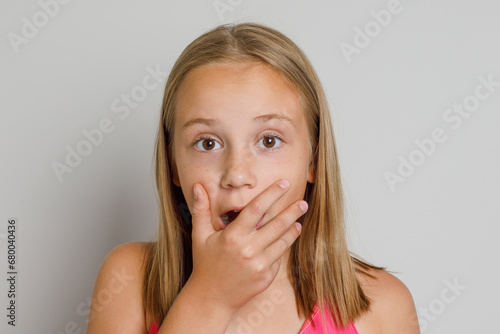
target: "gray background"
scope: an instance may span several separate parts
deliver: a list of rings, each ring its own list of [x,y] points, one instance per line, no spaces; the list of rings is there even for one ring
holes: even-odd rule
[[[457,128],[443,118],[454,104],[470,103],[482,76],[500,82],[500,2],[491,0],[461,1],[401,0],[389,23],[378,27],[372,13],[387,9],[393,1],[129,1],[71,1],[46,15],[38,1],[0,1],[0,160],[0,278],[7,275],[7,220],[14,216],[18,221],[17,327],[6,325],[7,279],[0,280],[1,333],[62,333],[73,325],[83,334],[94,281],[103,258],[115,245],[134,240],[150,240],[155,235],[157,219],[152,161],[153,147],[164,83],[141,96],[141,84],[149,69],[168,71],[184,47],[197,36],[220,23],[254,21],[270,25],[291,37],[309,56],[319,74],[331,105],[347,201],[349,236],[352,250],[366,259],[393,271],[412,291],[424,334],[498,332],[496,317],[500,314],[498,226],[500,142],[500,87],[495,87]],[[86,138],[82,131],[97,128],[103,119],[109,119],[113,128],[74,169],[58,178],[53,168],[54,162],[66,164],[67,146],[74,150]],[[415,171],[391,190],[384,173],[397,173],[400,158],[419,158],[415,141],[430,138],[434,128],[441,128],[447,139],[415,167]],[[369,44],[347,58],[341,50],[342,42],[355,46],[356,30],[372,29]],[[10,40],[14,34],[23,38],[24,19],[40,24],[39,30],[15,48]],[[141,98],[128,114],[115,112],[122,94],[132,93]],[[224,12],[216,11],[217,2],[230,7]],[[449,290],[448,283],[461,285],[457,291]]]

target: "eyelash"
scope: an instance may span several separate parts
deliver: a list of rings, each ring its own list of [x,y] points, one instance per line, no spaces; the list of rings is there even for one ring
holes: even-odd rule
[[[277,139],[282,142],[276,147],[270,148],[264,148],[268,151],[273,151],[277,149],[281,146],[281,143],[285,142],[282,136],[279,135],[274,133],[265,133],[259,140],[259,141],[265,138],[273,138]],[[193,140],[192,146],[196,148],[196,145],[200,142],[204,140],[211,140],[217,142],[218,142],[215,138],[207,135],[205,135],[198,137],[194,142]],[[199,150],[200,152],[205,153],[209,153],[213,150]]]

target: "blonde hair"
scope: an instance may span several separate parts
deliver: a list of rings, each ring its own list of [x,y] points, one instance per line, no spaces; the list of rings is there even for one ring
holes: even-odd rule
[[[304,199],[309,203],[309,211],[301,219],[303,226],[301,235],[291,247],[288,273],[294,289],[298,314],[309,317],[317,301],[322,313],[326,308],[339,328],[345,327],[369,309],[370,301],[364,293],[356,277],[356,271],[367,273],[369,268],[378,268],[351,256],[348,250],[345,236],[343,195],[338,160],[328,104],[320,82],[312,66],[302,51],[288,38],[274,29],[255,23],[243,23],[236,25],[221,25],[199,37],[186,47],[172,68],[166,84],[155,150],[156,160],[156,178],[160,212],[157,241],[149,244],[143,295],[145,308],[156,320],[161,322],[189,277],[192,270],[191,237],[191,226],[186,218],[187,208],[181,189],[173,184],[172,161],[172,143],[177,91],[186,73],[195,68],[212,63],[241,62],[261,62],[269,65],[296,89],[305,110],[309,130],[311,149],[311,160],[314,170],[315,182],[307,184]]]

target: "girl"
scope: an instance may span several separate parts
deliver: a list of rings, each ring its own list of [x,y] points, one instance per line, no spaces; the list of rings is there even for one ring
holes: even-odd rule
[[[117,247],[105,258],[96,281],[86,333],[242,333],[385,333],[419,333],[417,318],[411,295],[403,283],[385,271],[351,256],[346,246],[340,174],[328,105],[318,77],[303,52],[289,39],[275,30],[258,24],[246,23],[220,26],[199,37],[185,49],[173,67],[166,85],[156,146],[156,177],[160,208],[160,219],[157,241],[149,243],[129,243]]]

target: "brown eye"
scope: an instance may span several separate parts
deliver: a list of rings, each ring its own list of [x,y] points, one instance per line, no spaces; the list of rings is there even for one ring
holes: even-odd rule
[[[263,137],[260,141],[259,139],[259,146],[266,149],[272,149],[276,148],[281,145],[282,140],[276,136],[271,135]]]
[[[267,148],[271,148],[275,146],[276,140],[274,137],[265,137],[263,140],[263,145]]]
[[[206,139],[201,139],[196,142],[195,147],[200,150],[203,151],[212,151],[216,149],[221,148],[221,145],[215,140],[211,138],[204,138]]]
[[[202,145],[205,150],[211,150],[215,147],[215,143],[214,140],[208,139],[206,140],[204,140]]]

